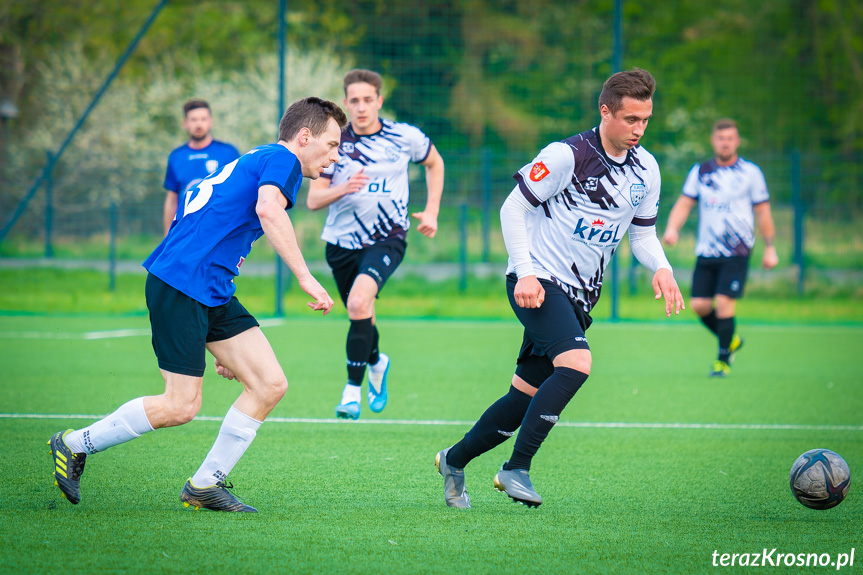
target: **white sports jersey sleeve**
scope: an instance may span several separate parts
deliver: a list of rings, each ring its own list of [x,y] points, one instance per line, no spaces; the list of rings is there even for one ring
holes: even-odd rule
[[[403,133],[404,137],[409,141],[410,149],[411,161],[417,163],[423,162],[428,156],[431,146],[431,140],[421,130],[411,125],[404,124]]]
[[[574,158],[569,146],[561,142],[553,142],[544,148],[531,163],[522,167],[519,171],[519,187],[522,193],[532,206],[536,207],[541,203],[551,198],[564,190],[570,182],[574,169]]]

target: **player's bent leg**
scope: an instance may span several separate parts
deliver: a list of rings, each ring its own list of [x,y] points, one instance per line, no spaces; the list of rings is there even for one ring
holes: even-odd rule
[[[143,407],[151,426],[156,429],[181,425],[190,421],[199,413],[201,405],[203,377],[174,373],[161,369],[162,374],[165,380],[165,392],[157,396],[150,396],[143,398]]]
[[[712,298],[696,297],[692,297],[689,302],[690,307],[695,313],[701,317],[707,316],[713,311],[714,307]]]
[[[243,385],[244,389],[234,405],[239,411],[259,421],[263,421],[284,396],[288,387],[288,382],[271,346],[259,327],[254,327],[227,339],[207,343],[207,348],[219,362],[230,370]]]
[[[347,337],[346,346],[348,381],[344,389],[340,403],[336,407],[336,417],[357,420],[360,415],[360,407],[361,387],[375,344],[376,329],[374,325],[374,302],[379,290],[378,283],[367,273],[359,273],[354,280],[347,298],[346,306],[351,324]],[[389,358],[383,361],[384,354],[379,354],[375,374],[369,373],[370,379],[368,394],[369,406],[373,412],[381,412],[389,399],[386,385],[386,377],[389,367]]]
[[[717,361],[711,374],[713,376],[724,376],[730,374],[730,366],[732,359],[732,354],[740,348],[741,342],[740,337],[735,343],[735,319],[736,301],[733,297],[722,294],[716,294],[716,329],[719,345]],[[723,364],[717,369],[719,363]]]

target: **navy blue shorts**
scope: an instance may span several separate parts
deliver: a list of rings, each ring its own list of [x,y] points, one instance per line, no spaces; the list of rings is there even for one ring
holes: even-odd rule
[[[385,283],[395,271],[402,261],[406,250],[406,243],[403,239],[394,238],[359,249],[347,249],[334,244],[328,243],[326,247],[326,259],[332,271],[342,301],[346,305],[349,292],[358,275],[365,274],[373,278],[378,286],[378,294],[382,290]]]
[[[539,280],[545,291],[545,298],[540,308],[520,308],[514,300],[514,290],[518,278],[513,274],[509,274],[506,281],[508,298],[516,316],[524,327],[523,340],[517,361],[516,375],[532,386],[538,388],[554,371],[553,359],[564,352],[576,349],[590,349],[585,334],[593,320],[582,306],[572,299],[559,287],[552,282],[544,279]]]
[[[227,303],[214,307],[207,306],[182,293],[152,274],[148,274],[145,287],[145,294],[151,325],[152,343],[160,368],[168,372],[199,377],[203,376],[206,365],[206,343],[228,339],[260,324],[253,317],[234,296]]]
[[[742,297],[747,277],[749,264],[749,256],[722,257],[710,258],[698,256],[692,282],[692,298],[713,298],[717,293],[735,299]]]

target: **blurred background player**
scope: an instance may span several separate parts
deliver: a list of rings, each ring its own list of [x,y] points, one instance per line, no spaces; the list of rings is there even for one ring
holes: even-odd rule
[[[615,74],[605,81],[599,100],[600,126],[545,147],[533,161],[513,175],[517,183],[501,208],[502,231],[509,257],[506,282],[510,304],[525,332],[509,392],[490,406],[461,441],[437,454],[435,463],[444,479],[445,501],[450,507],[470,507],[463,468],[474,458],[504,442],[519,430],[511,456],[494,477],[494,486],[514,500],[535,507],[543,502],[529,478],[531,461],[570,400],[590,376],[592,357],[585,333],[592,321],[589,314],[599,299],[605,269],[627,231],[633,255],[654,273],[652,283],[656,299],[665,298],[665,315],[678,314],[685,304],[655,230],[660,190],[660,173],[656,159],[639,144],[651,116],[655,79],[646,70],[636,69]]]
[[[315,300],[307,305],[326,314],[334,302],[309,271],[299,249],[287,210],[293,206],[303,177],[315,179],[338,158],[339,136],[348,119],[335,103],[308,97],[289,106],[280,123],[278,143],[259,146],[182,193],[176,224],[143,265],[148,271],[145,293],[150,316],[152,343],[165,384],[164,395],[134,398],[103,419],[83,429],[56,433],[49,442],[55,466],[55,479],[64,496],[74,505],[80,501],[80,479],[87,457],[160,428],[181,425],[191,421],[200,410],[207,349],[214,356],[216,371],[229,379],[238,379],[244,389],[225,417],[215,443],[198,471],[184,484],[180,500],[187,506],[223,511],[257,511],[234,497],[226,478],[255,437],[260,424],[286,393],[287,381],[271,347],[254,317],[236,300],[234,280],[254,241],[264,235],[295,275],[301,288]]]
[[[434,238],[438,225],[437,221],[444,182],[444,161],[429,138],[415,126],[379,118],[379,112],[383,104],[381,75],[370,70],[356,69],[346,73],[343,81],[345,93],[344,103],[351,122],[342,134],[338,163],[324,173],[321,179],[310,184],[307,205],[313,210],[329,207],[321,238],[327,242],[326,256],[350,319],[346,345],[348,380],[336,409],[337,417],[355,419],[360,417],[361,387],[368,364],[369,370],[368,401],[371,412],[383,411],[388,399],[387,380],[390,358],[378,350],[379,334],[375,319],[375,300],[386,282],[402,261],[406,247],[406,236],[410,223],[408,216],[409,191],[408,168],[411,161],[424,165],[426,174],[427,196],[425,210],[411,214],[418,222],[417,230],[426,237]]]
[[[213,122],[208,102],[198,99],[186,101],[184,109],[183,129],[189,134],[189,142],[175,149],[169,154],[164,185],[167,191],[163,209],[163,227],[166,236],[177,211],[178,198],[181,193],[197,184],[206,176],[239,157],[239,151],[230,144],[213,139],[211,132]]]
[[[729,119],[720,119],[714,125],[711,138],[715,158],[694,166],[689,173],[680,196],[671,210],[663,239],[666,244],[674,246],[693,206],[698,203],[699,222],[695,252],[697,256],[692,283],[691,306],[706,327],[718,338],[719,350],[710,375],[723,378],[729,374],[733,354],[743,346],[743,339],[735,333],[735,300],[742,297],[747,275],[750,255],[755,242],[753,212],[765,244],[761,265],[768,271],[779,263],[774,243],[775,229],[770,207],[768,192],[763,174],[758,166],[738,156],[740,137],[736,123]]]

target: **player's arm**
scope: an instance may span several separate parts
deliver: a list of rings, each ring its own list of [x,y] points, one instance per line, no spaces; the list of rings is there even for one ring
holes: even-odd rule
[[[328,206],[342,197],[348,194],[352,194],[358,192],[364,188],[368,182],[369,177],[364,173],[364,169],[361,169],[346,181],[337,185],[332,185],[332,179],[325,177],[321,177],[310,181],[310,185],[306,203],[308,208],[312,210],[318,210]]]
[[[679,232],[687,220],[691,210],[697,203],[696,199],[682,194],[675,203],[671,210],[665,232],[663,236],[663,241],[668,245],[673,246],[677,244],[679,237]]]
[[[758,226],[765,244],[762,261],[762,265],[765,269],[769,270],[775,267],[778,263],[778,257],[774,243],[775,235],[775,226],[769,202],[765,201],[754,206],[753,208]]]
[[[518,306],[525,308],[539,308],[543,303],[545,294],[544,289],[537,279],[530,254],[525,217],[533,208],[521,192],[517,185],[504,202],[500,212],[502,233],[508,254],[512,261],[518,279],[514,291],[514,297]]]
[[[287,205],[287,199],[278,187],[271,185],[264,185],[259,188],[256,212],[261,222],[262,228],[272,246],[296,277],[301,288],[316,301],[307,303],[313,310],[323,310],[325,316],[330,310],[334,302],[326,291],[311,274],[299,248],[293,226],[285,209]]]
[[[435,236],[438,226],[438,218],[444,183],[445,168],[443,159],[432,143],[428,155],[421,165],[425,166],[427,191],[427,201],[423,211],[411,214],[420,222],[417,229],[420,233],[430,238]]]
[[[178,204],[178,194],[172,191],[167,191],[163,207],[163,224],[164,234],[166,236],[176,215]]]
[[[665,306],[666,316],[670,317],[672,309],[676,315],[685,307],[685,303],[676,280],[674,279],[672,267],[669,263],[656,233],[655,225],[652,224],[648,226],[631,224],[628,231],[630,245],[633,254],[641,264],[654,272],[652,283],[656,299],[665,298]]]

